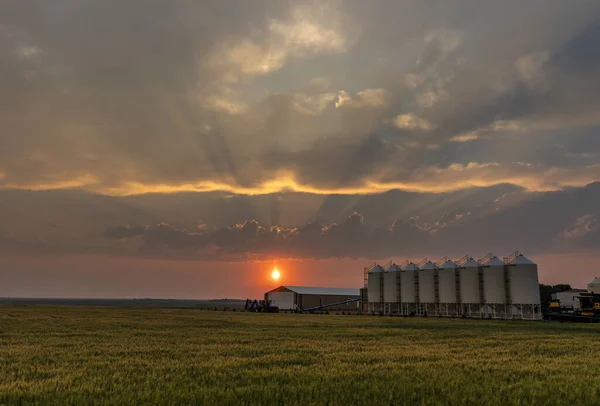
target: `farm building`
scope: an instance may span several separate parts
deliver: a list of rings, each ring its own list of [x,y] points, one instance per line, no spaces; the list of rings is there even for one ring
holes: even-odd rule
[[[335,305],[336,303],[343,302],[350,299],[360,299],[360,289],[331,288],[319,287],[281,286],[266,293],[265,294],[265,300],[271,300],[273,305],[278,307],[282,310],[294,310],[297,306],[303,309],[309,309],[321,306],[332,305],[327,307],[328,310],[355,311],[359,309],[359,302],[354,302]]]
[[[417,263],[405,261],[397,266],[391,261],[382,266],[375,264],[365,268],[365,287],[368,299],[368,311],[386,314],[435,316],[538,319],[542,317],[537,265],[518,251],[502,259],[490,253],[479,261],[467,255],[455,261],[445,257],[434,263],[426,258]]]
[[[552,295],[552,300],[559,300],[562,307],[573,308],[579,308],[579,301],[576,297],[582,293],[586,293],[588,291],[584,289],[573,289],[571,290],[554,293]]]

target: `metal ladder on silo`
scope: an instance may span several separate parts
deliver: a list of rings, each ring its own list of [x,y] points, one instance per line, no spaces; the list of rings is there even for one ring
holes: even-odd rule
[[[419,274],[419,269],[418,269],[414,272],[415,294],[415,301],[417,305],[417,310],[418,308],[417,314],[423,314],[423,308],[420,300],[419,289],[420,282],[419,279],[420,279]],[[423,265],[428,261],[427,257],[416,264],[417,268],[419,268]]]
[[[406,260],[397,266],[400,268],[401,271],[403,267],[407,266],[410,262],[409,260]],[[401,304],[401,308],[402,307],[401,292],[401,284],[402,284],[400,280],[398,289],[400,289],[400,293],[398,297],[400,299],[398,299]],[[402,272],[399,272],[400,275],[396,278],[400,278],[401,281],[401,277]],[[403,309],[402,314],[404,314],[404,310]],[[407,311],[408,313],[408,309],[407,307]]]
[[[459,314],[462,315],[464,314],[463,303],[462,305],[461,284],[462,284],[460,268],[472,257],[467,254],[454,262],[459,266],[455,270],[456,292],[457,303],[459,304],[460,308]]]
[[[435,263],[434,264],[436,268],[435,270],[434,268],[434,298],[436,305],[439,304],[439,268],[440,264],[443,264],[447,259],[447,257],[445,257]]]
[[[435,267],[434,272],[434,299],[437,315],[441,314],[440,296],[439,291],[439,267],[449,259],[446,257],[441,258],[441,259],[434,263]]]
[[[370,271],[374,269],[377,265],[377,263],[375,262],[364,268],[364,287],[367,291],[367,299],[368,297],[368,275]],[[369,303],[367,300],[367,310],[369,306]]]
[[[385,299],[384,294],[385,282],[384,284],[385,273],[382,273],[381,272],[380,279],[380,303],[382,307],[383,311],[383,313],[386,313],[385,308]],[[388,270],[392,263],[392,261],[389,261],[382,266],[382,267],[384,271],[385,272]]]
[[[377,263],[375,262],[370,265],[364,268],[364,287],[368,287],[368,273],[372,270],[377,266]]]
[[[512,305],[512,295],[510,283],[510,266],[515,266],[509,263],[522,254],[516,249],[510,256],[503,258],[505,264],[504,267],[504,275],[505,291],[506,301],[507,305]]]
[[[401,286],[402,282],[401,281],[401,273],[399,268],[398,265],[394,265],[396,274],[396,291],[397,289],[396,298],[398,306],[398,310],[399,314],[402,313],[401,310],[402,297]]]
[[[480,305],[484,307],[487,315],[487,308],[485,301],[485,294],[484,290],[485,288],[484,281],[483,268],[484,268],[483,264],[493,257],[494,257],[493,253],[488,253],[486,256],[478,260],[479,264],[478,270],[479,286]]]

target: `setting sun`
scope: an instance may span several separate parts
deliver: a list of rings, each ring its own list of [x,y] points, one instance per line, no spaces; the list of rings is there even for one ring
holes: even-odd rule
[[[276,281],[280,279],[280,272],[276,269],[274,269],[271,274],[271,278]]]

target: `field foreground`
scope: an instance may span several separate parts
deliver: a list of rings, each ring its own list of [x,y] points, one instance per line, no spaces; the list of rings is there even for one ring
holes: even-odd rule
[[[0,404],[34,403],[41,404],[176,404],[221,405],[263,404],[298,405],[498,404],[598,404],[600,397],[600,330],[599,326],[546,322],[491,321],[402,318],[360,316],[258,314],[180,309],[146,309],[21,306],[0,306]]]

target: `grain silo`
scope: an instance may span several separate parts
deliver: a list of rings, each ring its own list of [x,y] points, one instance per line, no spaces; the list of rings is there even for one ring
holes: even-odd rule
[[[503,261],[497,257],[490,254],[481,261],[482,264],[484,303],[489,304],[506,304],[507,292],[507,287],[505,283],[505,265]]]
[[[535,319],[541,318],[541,311],[537,265],[520,253],[516,252],[509,257],[501,259],[490,254],[479,262],[468,255],[454,262],[446,257],[435,263],[426,259],[417,264],[407,261],[398,266],[390,262],[383,266],[373,264],[365,269],[365,286],[368,286],[368,309],[374,312],[381,312],[385,314],[456,316],[471,317],[481,317]],[[600,278],[596,278],[587,286],[592,291],[600,291]]]
[[[460,301],[458,297],[459,289],[457,289],[458,285],[457,274],[456,269],[457,271],[458,265],[453,261],[449,259],[438,264],[439,268],[438,275],[438,283],[439,301],[440,303],[451,304],[457,303]]]
[[[419,313],[431,313],[437,310],[435,306],[437,302],[436,297],[436,278],[437,268],[435,264],[429,261],[418,264],[419,269],[417,273],[418,277],[418,285],[419,303],[421,304]]]
[[[589,282],[587,288],[588,288],[588,292],[591,293],[600,294],[600,277],[596,277]]]
[[[515,252],[505,260],[505,277],[507,278],[508,286],[506,293],[508,305],[506,307],[506,317],[512,317],[516,316],[523,318],[538,319],[541,314],[541,305],[539,284],[538,277],[538,268],[536,264],[518,252]]]
[[[460,285],[460,299],[462,304],[479,304],[483,301],[479,275],[480,265],[476,260],[471,257],[466,257],[461,260],[457,263],[460,267],[459,271]]]
[[[416,304],[418,301],[417,292],[418,294],[418,281],[416,273],[418,271],[418,267],[413,263],[408,263],[401,267],[401,290],[402,312],[403,314],[407,314],[413,311],[416,311]]]
[[[516,304],[534,304],[538,305],[541,303],[540,298],[540,294],[538,278],[538,266],[520,253],[517,253],[508,259],[509,298],[511,303]]]
[[[383,290],[384,274],[384,270],[380,265],[374,265],[371,270],[368,271],[368,281],[367,285],[368,291],[368,298],[369,304],[373,304],[373,311],[375,307],[380,308],[383,304]]]
[[[384,277],[384,301],[387,308],[387,313],[398,312],[401,293],[400,289],[401,277],[401,269],[397,264],[392,264],[385,270]]]

